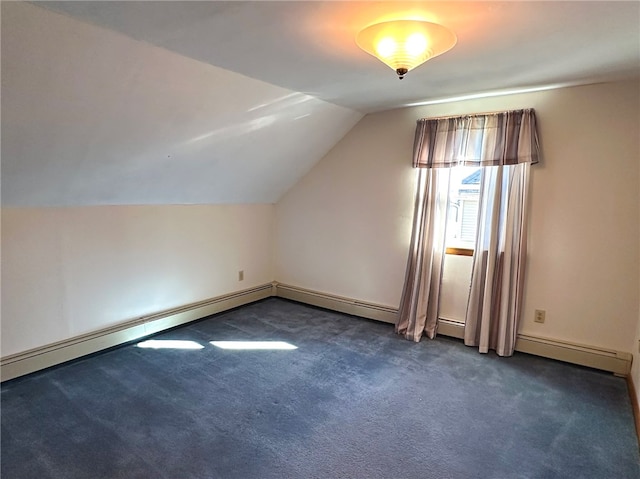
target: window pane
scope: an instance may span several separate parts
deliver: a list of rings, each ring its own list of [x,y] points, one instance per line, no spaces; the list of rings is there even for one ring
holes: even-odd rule
[[[452,168],[449,195],[449,211],[447,227],[447,236],[446,247],[473,249],[475,245],[477,225],[479,192],[481,176],[481,169],[477,167],[460,166]]]

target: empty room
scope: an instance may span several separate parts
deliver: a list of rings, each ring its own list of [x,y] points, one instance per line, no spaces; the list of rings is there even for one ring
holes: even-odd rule
[[[640,478],[640,20],[640,2],[620,2],[116,1],[1,1],[1,442],[0,475],[4,478],[334,478],[375,479]]]

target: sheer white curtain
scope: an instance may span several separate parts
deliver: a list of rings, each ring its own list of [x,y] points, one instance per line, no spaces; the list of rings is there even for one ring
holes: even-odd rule
[[[481,166],[483,170],[480,199],[479,225],[465,329],[465,344],[479,346],[481,353],[493,348],[501,355],[512,355],[521,307],[526,249],[526,234],[528,185],[530,164],[539,162],[539,151],[535,112],[531,109],[485,114],[419,120],[415,136],[413,166],[427,171],[420,171],[414,213],[414,222],[405,282],[396,327],[397,332],[414,341],[419,341],[423,333],[432,339],[437,331],[443,258],[450,168],[457,165]]]

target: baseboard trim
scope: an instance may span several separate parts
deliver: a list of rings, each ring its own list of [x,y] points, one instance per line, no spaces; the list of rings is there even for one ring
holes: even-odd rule
[[[398,309],[383,305],[361,301],[331,294],[319,292],[303,288],[275,282],[275,295],[279,297],[336,311],[357,316],[389,323],[395,323]]]
[[[636,433],[638,440],[639,448],[640,446],[640,406],[638,402],[638,398],[635,387],[632,375],[630,374],[626,376],[629,395],[631,401],[633,414],[635,423]]]
[[[564,341],[522,334],[518,334],[515,350],[521,352],[611,372],[619,376],[628,377],[631,367],[632,355],[628,353]],[[397,308],[362,301],[275,282],[274,284],[276,296],[349,314],[394,324],[398,313]],[[447,318],[441,318],[438,327],[438,334],[451,337],[464,338],[464,324]]]
[[[150,335],[177,326],[272,296],[274,292],[273,284],[269,283],[252,288],[231,293],[138,318],[110,327],[5,357],[0,359],[0,374],[1,382],[12,379],[71,360]]]

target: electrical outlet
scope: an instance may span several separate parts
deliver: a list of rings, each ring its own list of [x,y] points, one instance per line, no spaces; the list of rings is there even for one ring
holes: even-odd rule
[[[244,272],[245,271],[241,270],[239,271],[238,272],[238,281],[243,281],[244,279]]]
[[[544,323],[545,321],[546,311],[544,310],[535,310],[534,317],[534,322],[540,323]]]

